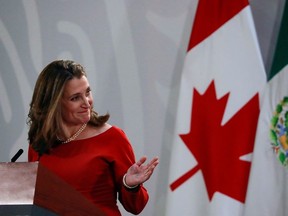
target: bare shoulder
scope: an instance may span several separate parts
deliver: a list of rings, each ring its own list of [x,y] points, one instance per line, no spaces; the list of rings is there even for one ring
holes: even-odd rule
[[[85,135],[83,134],[85,137],[86,138],[93,137],[103,133],[108,130],[112,127],[110,124],[106,123],[104,124],[103,125],[99,127],[95,127],[88,125],[87,124],[87,128],[85,132]]]
[[[106,123],[104,124],[100,127],[98,128],[101,132],[101,133],[106,131],[112,127],[113,126],[107,123]]]
[[[91,136],[95,136],[105,132],[105,131],[109,130],[112,126],[110,124],[106,123],[101,126],[99,127],[89,127],[90,129],[90,134]]]

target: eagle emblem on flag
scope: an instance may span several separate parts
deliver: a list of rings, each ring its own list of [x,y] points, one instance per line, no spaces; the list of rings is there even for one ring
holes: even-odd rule
[[[288,96],[285,96],[277,105],[275,111],[272,118],[271,119],[270,138],[272,146],[273,149],[276,155],[278,160],[280,161],[283,166],[288,167]]]

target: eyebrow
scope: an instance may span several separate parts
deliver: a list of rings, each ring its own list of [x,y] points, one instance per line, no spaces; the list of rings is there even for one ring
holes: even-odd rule
[[[66,97],[69,99],[70,99],[76,96],[78,96],[82,94],[81,92],[76,92],[78,93],[75,93],[69,96]],[[85,91],[85,94],[87,91],[91,91],[91,87],[89,85]]]

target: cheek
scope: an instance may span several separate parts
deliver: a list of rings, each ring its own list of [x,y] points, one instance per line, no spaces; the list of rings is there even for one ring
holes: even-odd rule
[[[62,117],[65,121],[66,120],[73,115],[75,109],[73,105],[71,104],[70,106],[66,106],[66,105],[62,107]]]
[[[66,121],[69,119],[70,113],[69,109],[62,109],[62,118],[65,122]]]
[[[89,104],[92,105],[93,105],[93,97],[91,95],[88,99]]]

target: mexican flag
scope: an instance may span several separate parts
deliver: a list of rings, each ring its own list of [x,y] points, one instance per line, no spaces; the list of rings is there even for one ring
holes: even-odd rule
[[[259,92],[264,86],[266,82],[266,76],[258,44],[250,7],[247,0],[199,0],[181,78],[177,117],[171,159],[169,179],[169,191],[167,197],[165,216],[173,216],[177,215],[186,216],[235,216],[242,215],[245,201],[251,162],[251,154],[253,150],[258,117],[260,112],[259,103]]]
[[[265,91],[259,119],[250,177],[246,201],[245,212],[245,216],[288,216],[288,126],[288,4],[286,0],[286,3],[281,24],[269,79]]]

